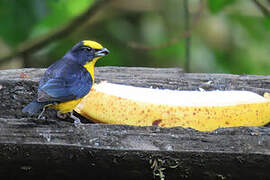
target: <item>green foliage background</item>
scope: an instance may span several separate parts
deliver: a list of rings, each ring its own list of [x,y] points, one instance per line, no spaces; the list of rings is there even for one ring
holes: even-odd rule
[[[184,67],[185,61],[185,42],[183,37],[185,33],[184,27],[185,17],[183,5],[183,0],[139,0],[135,1],[127,0],[112,0],[103,8],[93,17],[89,19],[74,31],[60,39],[56,39],[40,50],[30,55],[14,58],[4,63],[0,63],[0,68],[46,67],[59,58],[77,42],[85,39],[96,40],[112,51],[110,55],[96,65],[136,66],[157,67]],[[252,1],[242,0],[188,0],[190,9],[191,39],[191,72],[205,72],[249,74],[270,74],[270,18],[264,16],[258,7]],[[0,57],[10,53],[26,44],[39,39],[69,23],[96,2],[93,0],[82,0],[78,1],[70,0],[27,0],[23,1],[13,0],[0,0]],[[270,2],[261,0],[269,10]],[[135,43],[140,47],[149,47],[141,49],[131,47]]]

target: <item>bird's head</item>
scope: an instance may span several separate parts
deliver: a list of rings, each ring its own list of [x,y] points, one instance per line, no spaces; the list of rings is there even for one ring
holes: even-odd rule
[[[74,46],[72,48],[69,52],[68,54],[73,56],[72,60],[73,59],[79,63],[80,64],[84,66],[90,63],[94,65],[97,60],[103,56],[107,55],[109,52],[108,50],[98,43],[94,41],[86,40],[85,40],[78,43]]]

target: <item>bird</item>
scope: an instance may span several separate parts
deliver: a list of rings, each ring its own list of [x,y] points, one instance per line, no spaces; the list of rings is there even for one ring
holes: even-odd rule
[[[41,118],[43,114],[47,107],[55,109],[62,114],[70,113],[70,117],[74,120],[74,123],[80,123],[80,119],[73,115],[73,109],[77,106],[84,96],[88,94],[92,87],[94,83],[94,67],[98,59],[109,54],[109,50],[105,48],[100,44],[94,41],[88,40],[84,40],[74,45],[63,57],[49,66],[40,80],[37,92],[37,97],[30,103],[23,108],[22,112],[30,115],[39,114],[38,118]]]

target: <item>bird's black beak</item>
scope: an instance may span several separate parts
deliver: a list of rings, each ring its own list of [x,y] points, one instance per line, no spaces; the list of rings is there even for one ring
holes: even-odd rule
[[[101,57],[106,55],[109,54],[109,50],[105,48],[101,48],[103,49],[96,50],[95,53],[95,57]]]

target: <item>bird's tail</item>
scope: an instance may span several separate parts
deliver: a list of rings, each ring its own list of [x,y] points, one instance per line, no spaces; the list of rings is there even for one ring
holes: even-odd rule
[[[22,112],[24,113],[28,113],[30,115],[38,114],[41,113],[43,108],[47,103],[43,103],[36,101],[38,100],[33,100],[33,101],[23,108]]]

